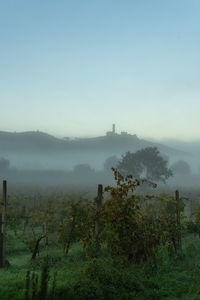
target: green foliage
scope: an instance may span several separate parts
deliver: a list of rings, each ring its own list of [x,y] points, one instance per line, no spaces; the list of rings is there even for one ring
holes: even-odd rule
[[[17,232],[21,225],[25,219],[26,214],[26,212],[27,214],[25,205],[21,205],[20,200],[16,198],[12,197],[13,198],[9,199],[9,204],[7,210],[7,222],[10,229],[14,231],[15,235],[17,235]]]
[[[177,239],[179,228],[178,228],[176,219],[174,214],[170,215],[167,214],[157,207],[157,210],[154,210],[154,215],[150,214],[145,209],[141,197],[136,196],[135,193],[136,188],[142,183],[137,180],[133,180],[131,175],[124,177],[115,169],[113,169],[115,178],[117,182],[117,187],[111,187],[109,186],[104,189],[110,192],[110,198],[104,203],[103,208],[104,238],[108,248],[112,255],[122,257],[126,261],[138,263],[154,255],[156,248],[161,244],[168,245],[170,250],[171,249],[177,250]],[[168,203],[168,199],[157,197],[160,202],[161,206],[164,206],[162,202]],[[146,199],[152,198],[147,195]]]
[[[42,248],[40,255],[34,262],[28,263],[29,254],[21,248],[18,237],[15,238],[17,251],[13,253],[9,260],[11,260],[11,266],[7,269],[0,270],[0,299],[5,300],[9,299],[16,300],[24,299],[25,295],[25,278],[27,269],[30,270],[30,297],[32,297],[32,289],[39,291],[41,282],[40,267],[44,257],[49,253],[49,263],[52,269],[57,272],[57,279],[56,288],[52,299],[66,300],[67,299],[134,299],[138,300],[145,299],[198,299],[200,290],[199,288],[200,264],[200,240],[195,238],[191,235],[187,235],[183,241],[183,255],[181,258],[177,255],[169,255],[168,247],[164,246],[158,246],[153,257],[149,257],[146,261],[138,264],[124,264],[119,257],[111,258],[105,245],[102,246],[102,250],[99,258],[87,260],[83,249],[81,243],[77,243],[73,245],[68,256],[63,256],[58,245],[50,244],[48,248]],[[48,282],[48,294],[51,294],[53,277]],[[36,284],[37,288],[33,288],[33,272],[36,279]],[[167,200],[164,200],[159,204],[162,207]]]
[[[195,209],[192,216],[192,219],[186,221],[185,223],[187,231],[190,233],[198,234],[200,238],[200,205],[196,205]]]
[[[10,198],[8,209],[8,234],[9,260],[12,264],[8,269],[0,270],[0,299],[7,299],[20,300],[24,298],[32,300],[47,299],[138,299],[198,299],[200,292],[199,285],[200,267],[200,241],[190,234],[183,234],[183,249],[180,254],[178,250],[177,236],[182,228],[177,225],[176,206],[176,200],[166,194],[141,196],[136,194],[137,188],[146,180],[134,180],[132,175],[124,176],[114,169],[116,185],[106,187],[102,209],[100,216],[100,230],[99,241],[101,248],[97,257],[96,253],[95,224],[97,215],[96,200],[89,200],[82,197],[78,201],[78,196],[72,197],[65,194],[38,195],[28,199],[26,204],[18,198]],[[40,250],[40,255],[30,262],[28,250],[33,252],[37,239],[41,236],[43,223],[46,222],[49,233],[50,242],[48,247],[43,246]],[[187,227],[190,232],[199,232],[197,228],[200,222],[200,210],[197,205],[190,224],[196,228]],[[50,255],[48,265],[42,267],[42,274],[40,275],[40,267],[46,254]],[[58,273],[56,282],[50,275],[49,264]],[[181,199],[181,224],[185,218],[183,214],[184,208],[184,199]],[[23,231],[23,224],[28,217],[27,232]],[[14,223],[18,231],[15,237],[14,232]],[[62,255],[61,248],[68,254]],[[24,281],[27,271],[26,285]],[[29,200],[34,198],[34,203]]]
[[[66,214],[63,222],[59,224],[58,233],[58,241],[62,246],[65,254],[67,254],[71,245],[79,240],[83,240],[85,247],[86,247],[90,237],[94,228],[94,208],[93,204],[86,199],[81,199],[78,201],[68,201],[66,210]]]
[[[131,174],[136,178],[141,178],[141,176],[147,178],[148,180],[159,181],[165,182],[171,175],[172,177],[172,171],[167,167],[168,161],[162,157],[156,147],[147,147],[149,148],[141,149],[134,153],[127,152],[122,158],[117,167],[122,174]]]
[[[122,264],[111,259],[95,258],[85,264],[85,265],[81,271],[74,280],[68,292],[72,295],[74,299],[130,299],[142,290],[142,285],[139,280],[139,276],[137,276],[137,272],[133,272],[131,269],[124,268]]]
[[[35,246],[36,240],[37,242],[37,238],[36,236],[30,237],[31,236],[27,236],[23,238],[23,242],[24,242],[28,250],[32,253],[33,253]]]
[[[56,283],[56,274],[54,273],[53,281],[51,283],[51,287],[49,287],[50,277],[49,273],[49,269],[48,258],[46,258],[43,264],[40,278],[39,278],[37,273],[34,272],[30,273],[30,271],[27,271],[26,278],[25,300],[53,300],[55,295]]]

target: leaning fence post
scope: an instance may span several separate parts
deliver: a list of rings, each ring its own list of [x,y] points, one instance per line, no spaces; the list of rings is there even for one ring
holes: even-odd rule
[[[0,267],[4,267],[6,262],[6,215],[7,197],[7,181],[5,180],[3,181],[2,200],[2,208],[1,225],[1,231],[0,248]]]
[[[181,210],[180,205],[181,207],[180,202],[179,192],[177,189],[175,193],[176,197],[176,216],[177,220],[178,232],[177,241],[178,245],[178,249],[182,248],[181,247],[181,231],[180,210]]]
[[[97,198],[96,205],[97,203],[96,212],[95,231],[95,237],[97,249],[97,253],[99,249],[99,241],[100,225],[100,218],[102,206],[103,194],[103,188],[102,184],[99,184],[98,187]]]

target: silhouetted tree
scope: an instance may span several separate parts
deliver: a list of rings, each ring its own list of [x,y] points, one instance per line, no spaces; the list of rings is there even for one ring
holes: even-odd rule
[[[168,163],[168,161],[161,156],[160,153],[156,147],[147,147],[149,148],[142,149],[134,153],[127,152],[122,158],[117,167],[121,173],[126,174],[131,174],[136,178],[140,179],[141,177],[146,178],[149,180],[165,182],[168,177],[172,176],[172,171],[167,167]]]
[[[111,168],[116,168],[119,162],[119,158],[118,160],[117,156],[114,155],[109,157],[105,160],[104,165],[104,170],[108,172],[111,171]]]
[[[93,170],[89,164],[79,164],[74,167],[74,172],[79,174],[82,175],[89,175],[94,172],[95,172],[94,169]]]
[[[185,161],[184,160],[180,160],[176,162],[171,166],[171,168],[173,172],[173,174],[181,175],[185,175],[189,176],[191,173],[191,168],[189,164]]]
[[[4,172],[8,171],[8,170],[10,166],[10,161],[9,160],[4,158],[0,158],[0,172]]]

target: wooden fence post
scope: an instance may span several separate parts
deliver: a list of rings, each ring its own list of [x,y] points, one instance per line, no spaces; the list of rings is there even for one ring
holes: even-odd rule
[[[191,198],[190,205],[190,218],[194,217],[193,216],[193,200]]]
[[[178,230],[178,234],[177,239],[178,249],[181,249],[181,223],[180,214],[181,209],[180,205],[181,207],[180,203],[181,205],[180,201],[179,192],[177,189],[175,193],[176,197],[176,214],[177,222]]]
[[[1,226],[1,231],[0,248],[0,267],[4,267],[6,263],[6,215],[7,197],[7,183],[5,179],[3,182],[2,199],[2,209]]]
[[[99,250],[99,241],[100,225],[100,218],[102,206],[103,194],[103,188],[102,184],[99,184],[98,186],[97,199],[96,205],[97,203],[96,213],[95,230],[95,237],[97,249],[97,253]]]

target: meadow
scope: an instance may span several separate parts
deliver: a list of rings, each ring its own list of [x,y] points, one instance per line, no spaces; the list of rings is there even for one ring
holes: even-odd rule
[[[35,193],[14,191],[7,196],[6,227],[6,249],[5,264],[0,270],[0,299],[128,299],[200,299],[200,209],[199,200],[200,190],[190,189],[179,191],[181,196],[177,199],[173,190],[152,190],[144,189],[130,177],[126,178],[115,172],[116,185],[109,186],[104,189],[92,190],[87,195],[78,189],[67,192]]]

